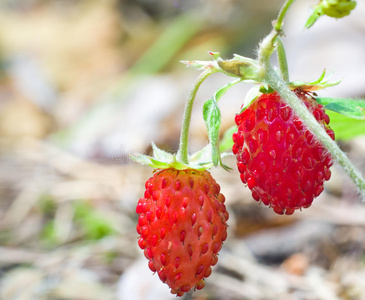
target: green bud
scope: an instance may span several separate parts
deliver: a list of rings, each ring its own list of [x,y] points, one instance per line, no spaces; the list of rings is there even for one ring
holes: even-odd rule
[[[356,6],[356,1],[346,0],[324,0],[319,4],[321,7],[322,13],[331,17],[337,18],[341,18],[346,16],[350,14],[350,13]]]
[[[305,26],[306,28],[310,28],[321,16],[325,15],[336,18],[341,18],[349,15],[352,10],[356,7],[356,1],[350,0],[321,0],[318,4],[313,7],[313,11],[311,15],[308,19]]]
[[[228,75],[234,77],[239,77],[246,80],[246,79],[253,80],[259,80],[259,71],[256,65],[251,63],[251,62],[239,60],[240,59],[232,59],[230,60],[218,60],[217,62],[219,67]]]

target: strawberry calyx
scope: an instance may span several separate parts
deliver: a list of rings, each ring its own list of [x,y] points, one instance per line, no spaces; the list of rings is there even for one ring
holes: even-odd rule
[[[329,82],[330,78],[326,78],[326,69],[324,69],[320,77],[315,81],[311,82],[307,82],[299,81],[289,82],[288,85],[291,90],[301,89],[303,91],[308,92],[312,92],[330,87],[338,85],[341,81],[331,82]]]
[[[299,90],[304,92],[313,93],[316,91],[330,87],[338,85],[341,81],[333,82],[329,82],[329,78],[326,78],[326,72],[325,68],[321,75],[317,80],[310,82],[299,81],[295,81],[287,83],[288,88],[292,91],[297,91]],[[271,86],[266,83],[261,83],[253,87],[248,91],[246,95],[240,112],[244,111],[251,103],[263,94],[270,94],[274,92],[274,90]]]
[[[173,168],[177,170],[193,169],[201,171],[211,169],[214,165],[212,158],[212,146],[213,145],[209,144],[202,149],[195,153],[189,156],[188,163],[184,163],[179,157],[179,153],[175,154],[170,153],[160,149],[152,142],[153,155],[151,156],[146,155],[138,153],[130,156],[136,162],[143,165],[147,165],[155,169],[166,169]],[[220,155],[221,159],[230,155],[230,153],[222,153]]]

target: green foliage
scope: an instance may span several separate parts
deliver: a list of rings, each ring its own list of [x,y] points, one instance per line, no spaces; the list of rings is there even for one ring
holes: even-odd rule
[[[42,214],[49,215],[53,215],[57,207],[55,202],[52,196],[47,194],[42,194],[38,201],[38,207],[40,210]]]
[[[89,204],[84,201],[77,201],[74,205],[74,219],[76,223],[80,226],[85,235],[85,238],[91,240],[98,240],[115,233],[115,230],[109,221],[103,216],[99,213]]]
[[[350,118],[361,120],[365,119],[365,113],[364,115],[365,105],[365,100],[363,99],[356,100],[356,99],[334,98],[316,98],[317,102],[321,104],[327,109],[344,115]]]
[[[41,233],[41,239],[44,244],[51,247],[56,245],[59,243],[55,226],[55,224],[54,220],[49,220],[45,225]]]
[[[335,134],[336,140],[349,140],[358,136],[365,134],[365,120],[361,120],[350,118],[344,115],[335,112],[329,111],[325,111],[330,117],[330,127],[334,130]]]
[[[98,211],[85,201],[80,200],[73,203],[73,221],[78,229],[83,233],[83,239],[88,240],[98,240],[111,235],[115,233],[116,231],[110,221],[107,220],[106,217],[99,213]],[[41,233],[41,239],[45,246],[50,247],[58,246],[61,242],[58,235],[59,227],[61,224],[56,223],[54,219],[56,208],[52,206],[52,218],[47,221]],[[48,201],[45,206],[46,209],[49,206]]]
[[[219,140],[219,134],[221,123],[221,115],[220,110],[215,99],[209,99],[204,103],[203,110],[203,116],[207,129],[209,141],[212,146],[212,157],[213,163],[216,167],[218,164],[220,159],[219,155],[220,155],[218,146]]]

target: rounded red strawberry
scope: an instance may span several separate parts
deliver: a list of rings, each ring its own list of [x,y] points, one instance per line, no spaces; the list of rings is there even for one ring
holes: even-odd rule
[[[330,167],[333,163],[330,155],[322,145],[304,125],[294,112],[281,98],[276,92],[263,94],[252,102],[244,111],[236,115],[235,121],[238,127],[238,131],[232,135],[234,143],[232,150],[237,158],[237,164],[241,179],[251,189],[253,198],[273,208],[276,213],[290,215],[297,209],[306,208],[310,206],[314,198],[320,195],[323,190],[323,182],[331,177]],[[330,137],[334,140],[334,133],[329,127],[329,117],[324,111],[323,106],[317,103],[313,97],[307,92],[297,89],[296,93],[317,120],[323,126]]]
[[[224,204],[225,198],[220,192],[220,188],[208,171],[200,171],[192,169],[180,170],[171,168],[157,171],[145,184],[146,189],[144,197],[139,200],[136,211],[139,215],[137,230],[140,235],[138,243],[140,248],[144,250],[144,254],[149,261],[149,268],[158,274],[159,278],[171,288],[171,293],[181,296],[192,288],[201,289],[205,286],[204,278],[208,277],[212,271],[211,267],[217,263],[219,250],[227,236],[227,225],[228,213]]]

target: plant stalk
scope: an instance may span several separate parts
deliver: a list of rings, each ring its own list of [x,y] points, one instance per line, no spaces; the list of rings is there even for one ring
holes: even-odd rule
[[[288,67],[286,54],[284,46],[280,37],[278,36],[276,39],[277,46],[276,50],[277,52],[277,56],[280,70],[280,74],[282,79],[287,82],[289,82],[289,72]]]
[[[273,29],[262,41],[259,48],[258,55],[258,61],[261,66],[266,66],[272,54],[277,47],[281,48],[282,44],[278,37],[282,35],[284,20],[288,10],[295,0],[287,0],[282,7],[278,15],[278,17],[273,23]],[[265,70],[262,71],[265,73]],[[286,63],[286,57],[285,60]]]
[[[333,159],[337,160],[339,164],[343,167],[346,172],[356,185],[363,198],[363,202],[365,199],[365,181],[361,173],[352,163],[344,152],[339,147],[335,141],[330,138],[322,126],[318,123],[299,98],[289,89],[287,85],[273,69],[270,65],[266,65],[266,73],[265,80],[282,98],[296,113],[303,123],[316,137],[326,148],[331,154]]]
[[[278,17],[274,25],[274,29],[278,32],[280,33],[282,30],[284,22],[284,19],[288,10],[295,0],[286,0],[286,1],[282,7],[278,15]]]
[[[201,73],[194,83],[192,88],[189,94],[187,102],[185,104],[184,112],[181,131],[179,148],[177,156],[180,161],[186,164],[189,164],[188,157],[188,140],[189,132],[191,117],[192,109],[197,91],[202,83],[207,77],[216,72],[214,69],[208,69]]]

